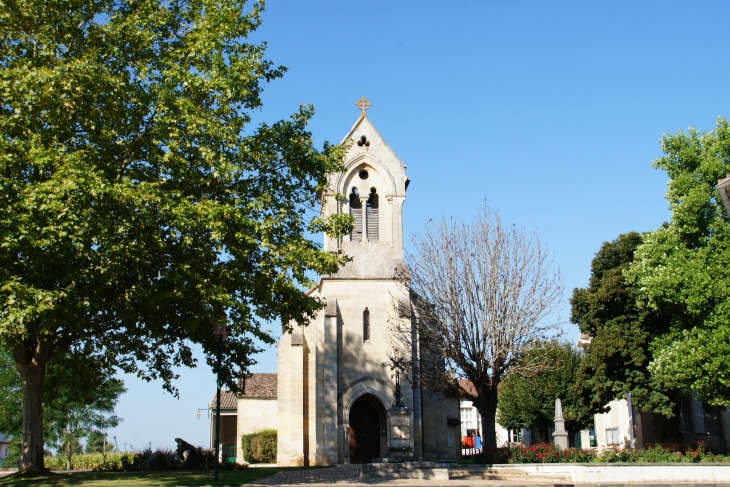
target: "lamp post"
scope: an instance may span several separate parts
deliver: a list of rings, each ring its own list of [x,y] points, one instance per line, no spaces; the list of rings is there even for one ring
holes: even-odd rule
[[[214,333],[218,340],[217,373],[217,387],[216,410],[216,422],[215,445],[215,481],[218,482],[219,478],[219,465],[220,443],[220,412],[221,392],[220,373],[222,358],[222,345],[227,333],[225,322],[226,320],[226,315],[224,311],[220,309],[219,314],[219,319],[214,325]]]

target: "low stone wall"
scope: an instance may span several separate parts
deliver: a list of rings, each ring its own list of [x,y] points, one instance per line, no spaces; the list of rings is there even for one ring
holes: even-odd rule
[[[560,477],[578,483],[626,483],[659,482],[714,483],[730,483],[730,464],[629,464],[621,463],[601,464],[591,463],[589,464],[531,464],[495,465],[493,469],[505,472],[512,469],[525,472],[528,476],[532,474],[540,476]]]

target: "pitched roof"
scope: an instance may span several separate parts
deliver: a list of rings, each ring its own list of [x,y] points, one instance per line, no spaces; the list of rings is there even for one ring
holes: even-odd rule
[[[271,398],[277,398],[277,373],[256,373],[244,379],[243,387],[244,391],[243,396],[248,397]]]
[[[256,373],[244,379],[243,384],[244,392],[242,396],[236,396],[233,392],[226,390],[221,390],[221,410],[237,410],[238,398],[243,396],[253,398],[277,398],[277,373]],[[215,409],[216,405],[216,394],[214,394],[210,404],[210,409]]]
[[[475,387],[471,381],[467,380],[459,380],[459,384],[462,389],[469,395],[472,396],[476,396],[478,395]]]
[[[230,391],[226,390],[221,390],[221,410],[237,410],[237,398],[235,394]],[[216,394],[214,394],[210,404],[210,409],[215,409],[217,400]]]

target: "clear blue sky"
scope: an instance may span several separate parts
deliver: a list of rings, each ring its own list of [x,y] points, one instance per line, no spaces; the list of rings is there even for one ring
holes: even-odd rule
[[[493,2],[371,1],[367,2],[270,0],[261,29],[253,39],[269,41],[268,58],[290,68],[284,79],[267,86],[263,110],[256,118],[270,122],[288,116],[302,103],[313,103],[318,111],[310,127],[318,142],[339,142],[359,115],[354,103],[364,95],[374,104],[367,114],[406,165],[411,181],[405,206],[405,235],[421,232],[427,219],[444,215],[471,218],[485,199],[507,222],[537,230],[552,252],[566,279],[566,304],[573,288],[587,285],[591,260],[602,243],[630,230],[650,231],[668,219],[665,174],[650,166],[661,153],[658,140],[663,134],[691,127],[711,131],[718,116],[730,117],[730,2],[615,1],[607,2],[559,1],[513,1]],[[126,420],[109,435],[117,435],[119,446],[174,445],[174,437],[208,445],[208,421],[195,418],[196,408],[205,408],[215,392],[214,376],[203,362],[198,369],[181,371],[180,401],[163,392],[159,383],[146,384],[132,377],[124,377],[129,391],[121,399],[117,412]],[[275,347],[260,356],[254,371],[276,371]],[[565,330],[572,341],[577,337],[577,329],[570,324]]]

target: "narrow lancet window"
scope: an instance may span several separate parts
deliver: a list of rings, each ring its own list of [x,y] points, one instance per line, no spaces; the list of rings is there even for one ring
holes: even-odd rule
[[[367,306],[363,312],[363,342],[370,342],[370,313]]]

